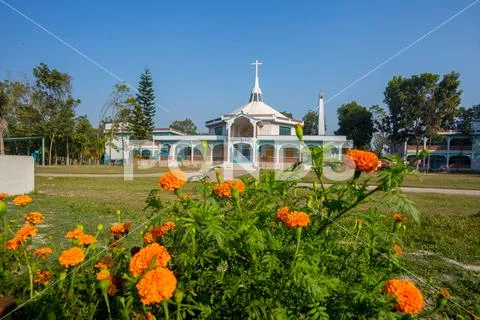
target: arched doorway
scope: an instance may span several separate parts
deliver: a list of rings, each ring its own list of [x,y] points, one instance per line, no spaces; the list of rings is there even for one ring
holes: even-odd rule
[[[447,165],[446,161],[446,157],[441,155],[434,155],[430,156],[430,170],[433,171],[438,171],[446,169]]]
[[[449,169],[457,170],[466,169],[470,169],[471,167],[471,158],[465,155],[454,155],[456,156],[451,156],[449,159]]]
[[[253,151],[251,146],[249,145],[251,144],[243,143],[237,143],[239,144],[234,144],[232,150],[232,162],[235,163],[241,163],[252,162]]]
[[[191,157],[191,147],[185,144],[180,144],[182,145],[177,145],[175,149],[176,156],[176,160],[181,162],[186,161],[190,161]]]
[[[232,137],[253,137],[254,133],[253,126],[249,118],[242,116],[237,118],[236,118],[233,123],[231,129],[232,133]]]
[[[215,162],[223,162],[225,158],[225,149],[223,144],[218,144],[214,146],[212,150],[212,161]]]
[[[273,145],[269,144],[264,144],[266,145],[261,145],[258,150],[259,150],[258,155],[259,162],[274,162],[275,160],[275,150]]]
[[[168,144],[166,144],[161,146],[160,155],[160,160],[168,160],[168,157],[170,153],[171,146]]]
[[[285,146],[281,148],[280,153],[281,158],[283,163],[293,163],[299,161],[299,156],[300,154],[298,149],[292,146]]]

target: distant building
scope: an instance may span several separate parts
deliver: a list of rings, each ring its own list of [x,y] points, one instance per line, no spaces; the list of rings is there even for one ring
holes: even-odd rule
[[[255,168],[264,167],[279,167],[299,160],[301,156],[300,150],[301,146],[295,134],[294,125],[304,123],[300,120],[289,118],[264,102],[262,90],[259,85],[258,67],[261,63],[256,60],[254,85],[249,98],[248,103],[228,113],[214,119],[205,122],[209,134],[201,135],[187,135],[171,129],[155,129],[152,133],[152,141],[141,142],[137,146],[137,154],[144,158],[148,158],[161,161],[170,161],[194,164],[205,160],[215,164],[227,166],[237,163],[251,165]],[[305,135],[303,140],[308,147],[330,145],[329,152],[332,157],[339,157],[343,148],[347,147],[348,142],[345,136],[325,136],[323,96],[319,96],[319,135]],[[115,145],[114,152],[110,152],[112,161],[128,160],[129,156],[125,149],[127,144],[131,149],[130,132],[119,130],[115,135],[111,145]],[[202,141],[206,141],[208,145],[207,153],[204,158]],[[109,153],[109,144],[107,144],[107,153]],[[107,132],[112,127],[106,127]]]
[[[440,138],[432,141],[430,148],[430,171],[480,171],[480,119],[473,121],[473,133],[470,135],[464,135],[459,132],[454,131],[440,132],[438,134]],[[417,149],[416,145],[407,144],[407,159],[411,159],[416,156]],[[420,146],[419,150],[427,149],[429,145],[425,144]],[[425,168],[427,165],[425,161],[420,164],[420,168]]]

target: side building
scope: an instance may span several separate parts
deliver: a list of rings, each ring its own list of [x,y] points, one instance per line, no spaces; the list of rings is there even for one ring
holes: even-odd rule
[[[419,146],[419,150],[428,148],[430,151],[430,171],[447,171],[451,172],[474,171],[480,171],[480,119],[473,120],[473,131],[470,135],[466,135],[459,132],[453,131],[439,132],[437,139],[433,140],[429,147],[427,144]],[[407,144],[407,159],[412,159],[417,154],[417,146],[412,144]],[[419,164],[419,168],[423,169],[427,167],[427,163],[425,161]]]

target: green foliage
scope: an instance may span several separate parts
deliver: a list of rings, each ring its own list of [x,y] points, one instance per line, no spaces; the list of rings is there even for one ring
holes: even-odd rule
[[[399,76],[393,77],[388,84],[384,93],[385,97],[384,102],[388,105],[389,111],[389,116],[386,122],[390,138],[395,143],[399,143],[403,142],[407,139],[411,139],[418,145],[424,137],[431,139],[434,138],[438,131],[452,128],[462,92],[459,88],[460,84],[459,73],[452,72],[443,76],[442,81],[439,74],[424,73],[406,78]]]
[[[154,128],[155,104],[155,98],[152,77],[149,69],[147,67],[144,72],[140,77],[136,99],[137,104],[134,105],[132,121],[132,133],[134,139],[146,139],[150,135]]]
[[[169,127],[173,129],[177,130],[186,134],[196,134],[197,132],[197,128],[193,121],[188,118],[184,120],[176,120],[171,123]]]
[[[168,221],[175,221],[176,227],[156,240],[166,247],[171,256],[168,268],[174,272],[177,282],[175,295],[166,302],[153,305],[142,305],[136,286],[140,278],[133,278],[128,271],[131,254],[128,240],[137,233],[135,225],[127,238],[114,242],[102,227],[95,233],[98,243],[86,249],[85,264],[66,270],[59,266],[57,257],[62,244],[52,244],[56,252],[47,262],[31,259],[25,264],[24,255],[30,256],[33,249],[30,244],[16,251],[2,251],[0,280],[3,285],[1,295],[14,295],[21,303],[28,300],[29,292],[28,266],[34,270],[40,268],[53,271],[52,286],[46,288],[35,286],[33,290],[34,299],[25,304],[17,313],[20,318],[46,317],[53,314],[58,318],[88,318],[143,319],[145,312],[151,312],[158,318],[193,319],[398,319],[406,316],[395,311],[392,299],[383,293],[384,281],[391,278],[403,277],[404,269],[394,249],[395,244],[401,245],[404,226],[391,218],[394,212],[418,220],[418,214],[413,204],[398,188],[409,169],[398,157],[387,157],[380,175],[380,185],[372,189],[369,185],[369,179],[361,180],[359,171],[350,180],[337,183],[327,189],[324,185],[323,168],[326,164],[321,147],[312,149],[313,167],[317,180],[312,188],[299,188],[296,181],[276,181],[274,173],[263,175],[260,180],[244,179],[245,191],[232,192],[232,197],[222,197],[215,192],[216,184],[206,178],[194,185],[198,190],[193,197],[186,197],[181,188],[175,191],[176,200],[164,201],[164,194],[173,192],[153,188],[146,201],[146,211],[150,219],[147,226],[140,226],[143,233]],[[102,286],[96,279],[95,263],[103,256],[110,256],[114,262],[111,273],[122,278],[123,285],[115,295],[104,297]],[[282,207],[308,214],[310,221],[305,227],[290,228],[276,218],[277,210]],[[12,237],[13,224],[3,224],[2,240]],[[109,243],[108,247],[103,247],[102,242]],[[429,312],[437,309],[429,306]]]
[[[353,140],[354,146],[357,148],[368,149],[374,132],[375,130],[371,112],[354,101],[347,104],[344,104],[337,110],[339,129],[334,133],[338,135],[346,135],[348,140],[349,139]]]
[[[305,136],[306,135],[317,135],[318,133],[318,112],[314,110],[310,110],[304,115],[303,119],[302,119],[304,123],[303,127]]]

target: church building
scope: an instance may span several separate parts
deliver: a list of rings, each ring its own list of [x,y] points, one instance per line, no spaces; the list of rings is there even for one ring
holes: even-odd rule
[[[345,136],[333,136],[325,135],[324,107],[323,96],[319,96],[318,107],[319,124],[318,135],[304,135],[304,145],[300,144],[296,136],[294,126],[298,124],[304,124],[301,120],[292,119],[281,113],[265,102],[259,82],[259,68],[261,64],[258,60],[251,65],[255,65],[255,76],[253,88],[246,104],[216,118],[206,121],[205,125],[208,129],[208,135],[185,135],[178,131],[168,128],[155,129],[152,133],[152,141],[135,144],[129,140],[130,133],[125,131],[117,133],[112,144],[115,148],[110,148],[111,160],[116,162],[120,160],[129,161],[132,152],[126,152],[126,146],[135,148],[141,157],[159,161],[161,166],[174,162],[185,165],[195,165],[207,161],[215,165],[231,166],[235,164],[250,165],[254,168],[281,168],[296,162],[302,157],[301,148],[307,147],[329,145],[328,151],[332,157],[338,158],[348,143]],[[203,156],[204,147],[208,143],[207,154]]]

